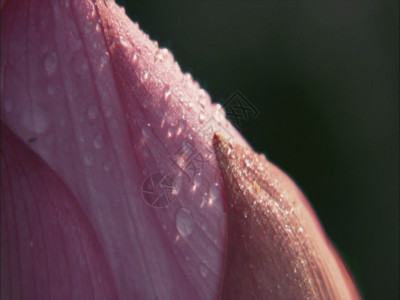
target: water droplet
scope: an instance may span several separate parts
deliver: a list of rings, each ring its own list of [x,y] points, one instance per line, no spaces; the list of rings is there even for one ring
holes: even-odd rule
[[[145,156],[146,157],[150,157],[151,153],[149,149],[146,147],[143,148],[143,153]]]
[[[217,103],[216,106],[216,112],[219,117],[221,117],[219,116],[225,117],[226,115],[225,109],[220,105],[222,104]]]
[[[178,194],[182,186],[183,180],[181,175],[178,175],[174,178],[173,183],[173,189],[172,193],[175,197]]]
[[[199,173],[195,175],[193,179],[193,190],[195,190],[200,186],[202,181],[201,174],[199,174]]]
[[[31,106],[33,107],[28,107],[22,114],[22,120],[23,124],[26,128],[27,129],[39,134],[45,132],[49,128],[50,122],[47,112],[35,105]]]
[[[49,54],[46,59],[44,65],[46,71],[49,76],[53,74],[56,70],[58,65],[58,60],[57,56],[55,52],[53,52]]]
[[[168,131],[167,135],[169,138],[173,136],[175,133],[175,128],[172,126],[171,125],[168,129]]]
[[[70,5],[70,0],[65,0],[65,6],[68,8]]]
[[[154,57],[156,61],[161,61],[159,62],[163,61],[164,57],[164,55],[161,49],[159,51],[158,49],[155,53]]]
[[[199,117],[199,121],[201,124],[204,123],[205,119],[205,115],[201,113],[200,113]]]
[[[32,248],[34,247],[34,243],[31,239],[29,242],[29,247]]]
[[[164,100],[166,100],[170,97],[171,93],[170,86],[168,85],[166,85],[164,89]]]
[[[93,120],[94,119],[97,117],[98,111],[97,107],[93,105],[89,107],[88,112],[88,117]]]
[[[216,200],[217,199],[219,198],[221,193],[220,191],[219,184],[217,183],[213,183],[215,184],[210,185],[209,190],[209,198],[208,203],[209,205],[213,205]]]
[[[97,134],[94,139],[93,142],[95,148],[97,149],[101,149],[103,147],[104,143],[103,138],[101,134]]]
[[[150,125],[148,122],[148,124],[142,127],[142,133],[144,137],[150,137],[151,133]]]
[[[193,231],[194,223],[191,215],[189,211],[189,210],[183,208],[178,211],[178,212],[176,216],[176,228],[179,233],[184,237],[185,237],[189,236],[192,232]]]
[[[184,101],[184,96],[182,92],[183,91],[178,91],[178,94],[179,102],[183,103]]]
[[[9,99],[5,101],[4,106],[6,112],[11,112],[11,111],[13,107],[11,100],[9,100]]]
[[[97,32],[100,32],[101,31],[101,27],[100,23],[97,23],[95,28]]]
[[[104,163],[104,167],[105,171],[109,172],[112,168],[112,162],[110,161],[106,161],[108,162]]]
[[[227,154],[229,157],[232,151],[232,147],[233,148],[232,144],[228,143],[227,148]]]
[[[144,82],[145,81],[148,79],[149,73],[147,69],[144,69],[142,72],[141,76],[141,80]]]
[[[208,275],[209,271],[207,267],[205,265],[201,264],[200,267],[200,273],[203,278],[206,278]]]
[[[92,153],[88,152],[85,155],[84,160],[86,165],[90,166],[93,165],[94,161],[94,157]]]
[[[252,166],[252,162],[251,159],[247,158],[245,160],[246,167],[249,168]]]
[[[95,7],[91,2],[88,2],[88,6],[91,6],[89,7],[88,8],[90,12],[89,16],[92,18],[94,18],[96,16],[96,12]]]
[[[121,45],[126,48],[130,47],[130,45],[129,41],[124,38],[121,37],[120,40]]]
[[[198,102],[203,109],[205,108],[206,104],[206,98],[204,96],[200,95],[198,98]]]
[[[135,51],[132,56],[132,63],[135,64],[138,62],[138,56],[139,56],[137,52]]]

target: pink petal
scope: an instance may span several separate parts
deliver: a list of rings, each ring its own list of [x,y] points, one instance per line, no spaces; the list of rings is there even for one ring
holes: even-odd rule
[[[88,217],[77,200],[65,185],[51,169],[19,139],[2,124],[1,129],[2,142],[1,169],[1,193],[2,197],[1,208],[1,255],[2,259],[1,276],[1,299],[26,299],[30,298],[47,299],[65,298],[74,299],[90,299],[104,297],[109,299],[117,296],[116,286],[99,239]]]

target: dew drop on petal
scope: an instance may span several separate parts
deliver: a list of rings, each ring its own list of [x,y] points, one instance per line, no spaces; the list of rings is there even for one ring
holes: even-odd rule
[[[151,133],[150,124],[146,124],[148,125],[144,125],[142,128],[142,133],[144,137],[150,137]]]
[[[104,167],[105,171],[109,172],[112,168],[112,162],[110,161],[106,161],[108,162],[104,163]]]
[[[40,133],[44,133],[48,129],[50,124],[50,120],[47,112],[46,112],[41,108],[35,105],[31,106],[33,107],[27,107],[25,111],[23,111],[22,116],[22,122],[26,129],[34,132],[40,134]]]
[[[185,237],[189,236],[192,232],[194,227],[194,222],[189,210],[183,208],[178,211],[178,212],[176,216],[176,228],[178,232],[179,232],[181,236]]]
[[[88,152],[87,152],[84,157],[85,164],[88,166],[89,166],[93,165],[94,161],[94,157],[92,153]]]
[[[173,126],[170,126],[168,129],[167,137],[168,136],[170,138],[175,135],[176,130],[175,129]]]
[[[97,149],[101,149],[103,147],[104,143],[103,138],[101,134],[97,134],[94,139],[93,142],[95,148]]]
[[[219,197],[221,193],[220,194],[219,184],[217,183],[213,183],[215,184],[211,184],[209,188],[209,197],[208,204],[212,206]]]
[[[208,275],[209,270],[208,269],[205,265],[201,264],[200,267],[200,273],[203,278],[206,278]]]
[[[120,38],[120,42],[122,46],[126,48],[130,47],[130,45],[129,41],[124,38]]]
[[[135,64],[139,61],[138,60],[139,56],[137,52],[134,52],[132,56],[132,63]]]
[[[199,117],[199,121],[201,124],[204,123],[205,119],[205,115],[201,113],[200,113]]]
[[[169,85],[165,85],[164,90],[164,100],[168,100],[169,96],[170,98],[171,92],[170,87]]]
[[[141,78],[142,82],[146,81],[148,79],[149,73],[147,69],[146,69],[142,71]]]

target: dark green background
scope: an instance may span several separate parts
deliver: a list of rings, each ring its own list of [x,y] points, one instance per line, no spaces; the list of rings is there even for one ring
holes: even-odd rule
[[[333,4],[313,2],[257,2],[217,3],[207,2],[183,3],[118,1],[126,8],[131,18],[140,24],[141,28],[162,46],[171,50],[185,72],[190,72],[212,96],[213,100],[222,102],[236,90],[240,90],[260,111],[259,116],[242,123],[241,131],[256,150],[263,152],[296,180],[315,208],[327,232],[345,259],[366,299],[397,299],[399,292],[399,208],[398,204],[399,188],[399,56],[399,9],[398,2],[361,2]]]

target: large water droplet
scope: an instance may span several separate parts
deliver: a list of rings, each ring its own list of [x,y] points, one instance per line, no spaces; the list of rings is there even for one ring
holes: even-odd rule
[[[44,66],[46,71],[49,76],[53,74],[57,69],[58,64],[58,60],[57,56],[55,52],[51,52],[47,57],[44,63]]]
[[[94,157],[92,153],[88,152],[87,152],[84,157],[84,161],[86,165],[90,166],[93,165],[94,161]]]
[[[94,139],[93,142],[95,148],[97,149],[101,149],[103,147],[104,143],[103,138],[101,134],[97,134]]]
[[[98,108],[94,105],[93,105],[89,107],[88,112],[88,117],[91,119],[95,119],[97,116],[98,112]]]
[[[178,212],[176,216],[176,226],[177,230],[183,237],[187,237],[191,234],[193,230],[194,224],[192,217],[189,211],[189,210],[183,208],[178,211]]]

